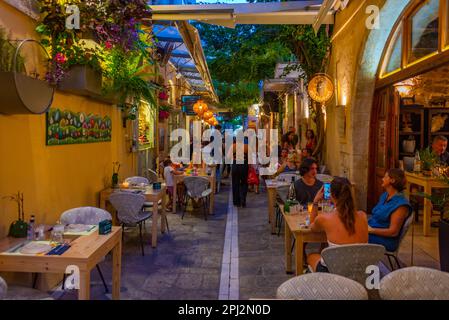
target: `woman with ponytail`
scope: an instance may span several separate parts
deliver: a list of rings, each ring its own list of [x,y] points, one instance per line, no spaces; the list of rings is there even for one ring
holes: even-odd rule
[[[336,209],[330,213],[323,213],[318,215],[318,203],[323,197],[323,187],[315,196],[313,209],[310,219],[311,224],[310,227],[312,231],[317,232],[325,231],[329,246],[336,246],[348,244],[368,243],[368,226],[366,214],[362,211],[356,211],[354,197],[351,184],[347,178],[335,177],[331,184],[331,199]],[[321,258],[320,254],[315,253],[309,255],[307,259],[308,264],[310,265],[314,272],[328,272],[327,268],[324,262]]]

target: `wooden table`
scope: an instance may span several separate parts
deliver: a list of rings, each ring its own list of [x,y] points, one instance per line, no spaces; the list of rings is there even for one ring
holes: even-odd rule
[[[271,234],[275,234],[276,233],[275,218],[275,206],[276,204],[277,188],[280,187],[290,186],[290,183],[274,180],[276,179],[267,179],[266,182],[267,193],[268,199],[268,220],[271,225]]]
[[[120,297],[121,264],[122,236],[122,231],[120,227],[113,227],[111,233],[107,235],[100,235],[96,232],[86,236],[79,236],[71,242],[71,247],[60,256],[54,255],[49,256],[45,255],[39,256],[3,253],[12,247],[26,240],[22,238],[6,238],[0,241],[0,271],[13,272],[48,273],[57,273],[64,274],[68,265],[78,266],[80,273],[80,286],[78,292],[78,296],[79,300],[90,300],[90,272],[111,250],[113,259],[112,264],[112,298],[117,301]]]
[[[216,186],[215,184],[216,178],[214,173],[214,169],[209,177],[209,175],[198,175],[198,177],[203,177],[208,179],[210,183],[212,190],[212,192],[210,196],[210,199],[209,214],[213,215],[214,205],[214,195],[216,190]],[[176,213],[177,190],[177,184],[182,182],[183,181],[185,177],[189,177],[192,175],[181,174],[183,175],[173,175],[174,189],[172,208],[173,208],[173,212]]]
[[[292,235],[296,241],[295,242],[295,255],[296,259],[295,268],[295,274],[300,276],[303,272],[304,258],[304,248],[306,243],[323,243],[327,242],[326,234],[323,232],[313,232],[308,228],[300,228],[300,223],[303,218],[299,215],[286,215],[281,206],[281,210],[285,223],[284,222],[285,230],[285,243],[284,243],[286,270],[287,274],[292,272],[292,255],[291,251]]]
[[[431,195],[432,191],[432,188],[449,188],[449,186],[436,177],[427,177],[420,174],[413,173],[409,172],[405,172],[407,183],[405,193],[409,199],[410,193],[410,188],[412,184],[418,185],[424,187],[424,193]],[[423,223],[423,232],[424,236],[429,236],[431,227],[431,220],[432,204],[430,200],[424,198]]]
[[[167,224],[166,215],[165,205],[166,195],[166,187],[163,183],[160,190],[155,190],[151,187],[145,188],[144,194],[147,202],[153,202],[152,227],[152,237],[151,244],[154,249],[157,245],[157,240],[158,230],[157,225],[159,213],[158,206],[158,202],[161,201],[162,210],[161,211],[161,232],[165,234],[166,222]],[[110,194],[115,190],[111,188],[107,188],[100,192],[100,208],[107,210],[112,213],[114,220],[114,225],[117,225],[115,210],[111,208],[113,206],[108,206]]]

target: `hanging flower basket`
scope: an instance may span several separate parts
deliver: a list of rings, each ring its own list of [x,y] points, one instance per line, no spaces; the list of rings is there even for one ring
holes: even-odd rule
[[[158,98],[161,100],[167,100],[169,99],[169,95],[166,91],[163,91],[159,92]]]
[[[169,118],[170,114],[169,111],[164,110],[160,110],[159,113],[159,119],[160,121],[164,121]]]

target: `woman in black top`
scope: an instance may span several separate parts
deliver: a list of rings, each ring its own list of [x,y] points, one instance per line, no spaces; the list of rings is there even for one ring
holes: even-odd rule
[[[314,200],[315,196],[324,184],[316,178],[318,170],[318,164],[316,160],[312,158],[307,158],[302,161],[300,169],[301,178],[295,182],[295,186],[296,198],[298,202],[302,205],[306,205]]]
[[[248,190],[248,173],[249,169],[248,160],[248,146],[245,140],[243,163],[241,164],[237,163],[237,158],[236,151],[237,149],[236,142],[234,139],[233,148],[233,162],[231,170],[232,178],[232,182],[233,204],[236,206],[241,207],[246,207],[246,198]]]

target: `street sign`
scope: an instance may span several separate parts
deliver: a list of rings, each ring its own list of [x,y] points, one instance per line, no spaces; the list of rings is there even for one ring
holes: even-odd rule
[[[196,115],[196,114],[193,110],[193,106],[197,101],[201,99],[201,96],[197,95],[183,95],[181,98],[181,106],[182,112],[183,112],[187,115]]]

